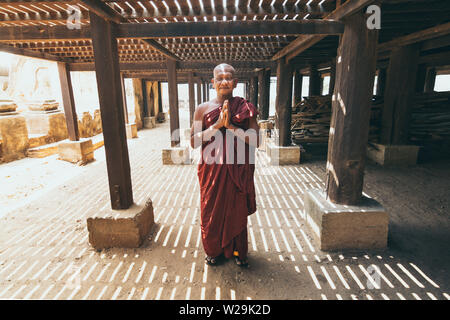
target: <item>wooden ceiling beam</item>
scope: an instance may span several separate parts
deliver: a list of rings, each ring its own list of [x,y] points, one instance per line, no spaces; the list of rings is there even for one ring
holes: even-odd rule
[[[93,12],[100,17],[106,20],[114,22],[118,24],[127,21],[124,17],[114,10],[109,6],[99,0],[78,0],[80,1]]]

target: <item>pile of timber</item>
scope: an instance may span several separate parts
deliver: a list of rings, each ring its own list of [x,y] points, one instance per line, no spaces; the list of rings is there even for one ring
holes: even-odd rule
[[[291,133],[292,139],[296,144],[307,143],[327,143],[328,141],[332,109],[331,95],[325,96],[316,96],[306,97],[293,107],[292,112]],[[381,110],[383,102],[381,97],[374,97],[372,104],[370,125],[369,140],[376,142],[379,136],[381,119]]]
[[[415,143],[424,144],[445,140],[450,140],[450,92],[435,92],[431,93],[419,94],[415,96],[413,108],[411,114],[411,120],[409,130],[409,135],[410,141]]]

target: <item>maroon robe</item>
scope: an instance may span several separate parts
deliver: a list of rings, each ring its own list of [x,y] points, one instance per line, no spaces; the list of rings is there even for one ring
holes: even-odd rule
[[[238,138],[234,136],[234,142],[229,139],[228,143],[234,144],[234,162],[231,153],[232,149],[227,148],[226,128],[220,128],[223,140],[213,138],[209,141],[202,144],[201,153],[201,160],[198,166],[198,174],[201,198],[201,223],[202,241],[205,252],[208,256],[216,257],[223,253],[228,258],[232,257],[234,251],[238,251],[240,259],[245,259],[248,251],[247,228],[247,216],[256,211],[256,204],[254,180],[255,161],[254,163],[255,148],[241,141],[245,146],[245,163],[239,164],[236,160]],[[230,113],[230,123],[244,130],[249,129],[249,121],[251,117],[256,116],[258,112],[254,105],[239,97],[234,97],[229,100],[228,108]],[[216,122],[222,110],[221,106],[204,115],[202,129],[205,130]],[[215,141],[215,151],[209,153],[206,147]],[[219,163],[209,161],[215,157]],[[249,156],[254,157],[251,162]]]

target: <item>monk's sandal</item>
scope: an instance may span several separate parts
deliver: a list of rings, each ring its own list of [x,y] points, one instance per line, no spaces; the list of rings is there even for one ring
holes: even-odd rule
[[[235,261],[236,263],[239,267],[243,267],[248,268],[249,266],[248,261],[244,260],[246,261],[244,261],[240,259],[238,258],[240,257],[235,257]]]
[[[217,258],[212,257],[208,256],[207,257],[206,255],[205,260],[208,265],[217,265]]]

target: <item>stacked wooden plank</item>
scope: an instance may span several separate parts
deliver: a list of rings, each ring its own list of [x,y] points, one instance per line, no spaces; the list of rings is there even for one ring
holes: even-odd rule
[[[297,144],[313,142],[320,143],[328,143],[329,130],[330,126],[332,105],[331,100],[331,95],[326,96],[316,96],[306,97],[296,105],[293,107],[292,114],[291,130],[292,134],[292,140]],[[375,97],[372,104],[370,125],[369,140],[376,142],[378,139],[380,129],[381,115],[381,109],[383,101],[381,97]]]
[[[425,144],[432,142],[446,140],[450,140],[450,92],[433,93],[427,93],[416,95],[412,111],[409,132],[411,142]]]

